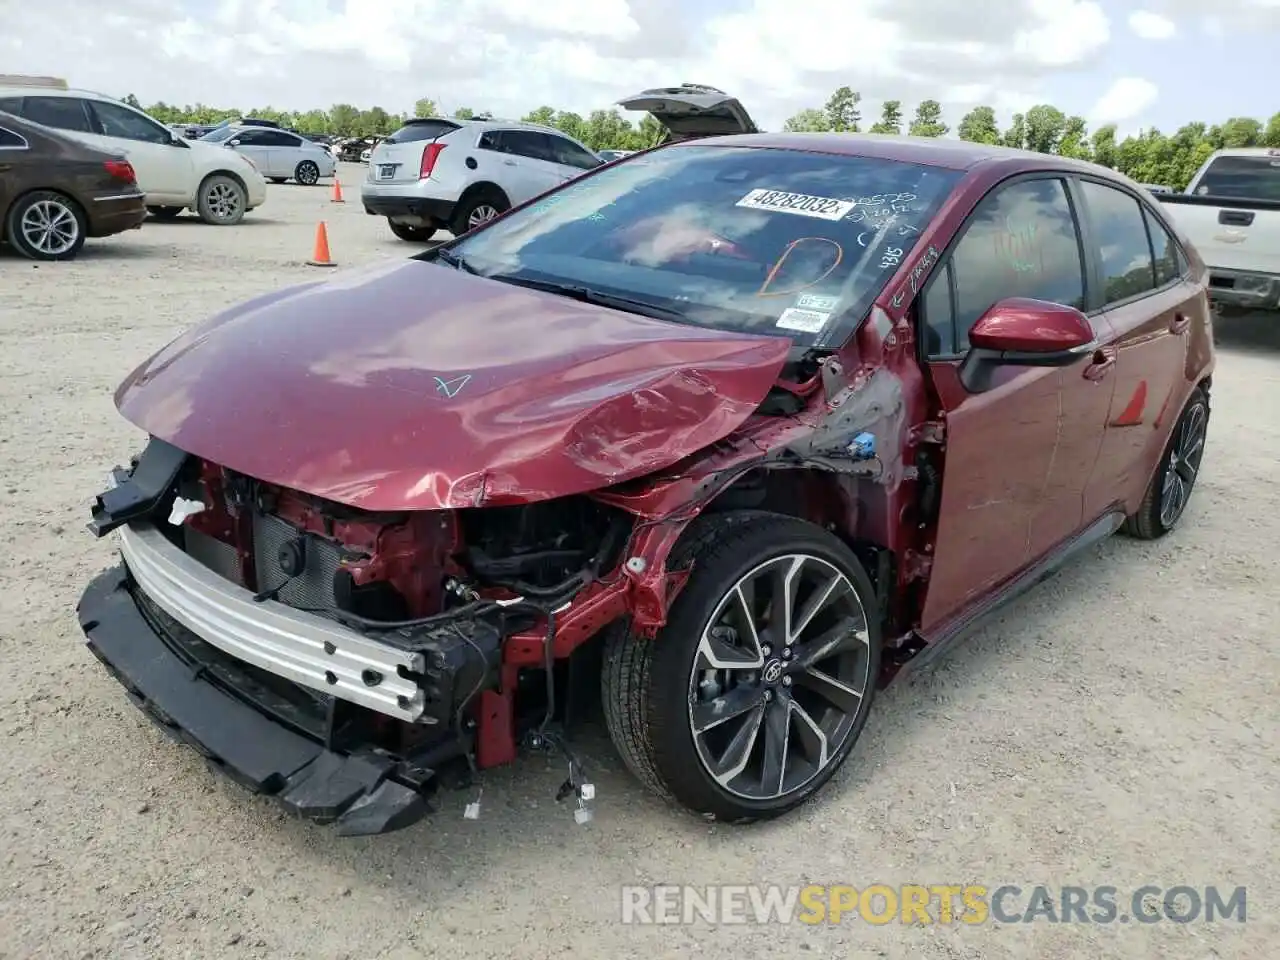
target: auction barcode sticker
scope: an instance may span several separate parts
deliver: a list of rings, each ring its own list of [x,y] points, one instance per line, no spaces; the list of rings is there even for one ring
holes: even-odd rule
[[[752,191],[736,203],[735,206],[768,211],[782,212],[834,221],[840,220],[856,206],[856,200],[843,200],[760,188]]]
[[[790,307],[782,312],[775,325],[779,328],[809,333],[818,333],[823,329],[830,317],[831,313]]]

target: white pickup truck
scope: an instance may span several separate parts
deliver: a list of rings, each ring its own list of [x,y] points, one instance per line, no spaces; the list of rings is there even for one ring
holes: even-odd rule
[[[1220,307],[1280,311],[1280,149],[1248,148],[1216,151],[1196,173],[1184,193],[1155,193],[1155,198],[1166,207],[1177,224],[1195,246],[1210,269],[1210,296]]]

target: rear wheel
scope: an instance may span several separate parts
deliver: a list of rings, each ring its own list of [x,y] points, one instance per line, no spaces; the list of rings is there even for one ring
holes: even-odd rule
[[[873,587],[859,561],[843,543],[823,529],[794,518],[740,511],[699,520],[673,558],[673,565],[694,564],[691,579],[674,602],[667,624],[652,641],[621,630],[606,640],[602,687],[608,728],[617,749],[632,772],[655,792],[705,817],[740,822],[772,818],[795,808],[827,782],[847,757],[867,721],[879,668],[881,640]]]
[[[1172,432],[1159,466],[1137,512],[1126,520],[1122,531],[1134,537],[1147,540],[1157,539],[1169,533],[1178,523],[1185,511],[1201,467],[1209,417],[1208,395],[1202,387],[1197,387],[1193,392]]]
[[[319,176],[319,168],[313,161],[307,160],[299,163],[295,169],[294,178],[296,182],[302,185],[314,185],[318,182]]]
[[[160,220],[171,220],[175,219],[183,212],[185,208],[177,206],[149,206],[147,209],[150,215]]]
[[[450,227],[452,233],[459,236],[493,219],[510,208],[510,204],[501,193],[491,190],[483,190],[465,199],[459,204]]]
[[[86,236],[85,218],[77,203],[65,196],[51,191],[35,191],[20,198],[12,205],[5,226],[5,236],[15,249],[30,259],[46,261],[72,260],[83,247]]]
[[[422,243],[430,241],[438,231],[433,226],[422,227],[403,224],[388,219],[389,226],[393,234],[398,238],[404,241]]]

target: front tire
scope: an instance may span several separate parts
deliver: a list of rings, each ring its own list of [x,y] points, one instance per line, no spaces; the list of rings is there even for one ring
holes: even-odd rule
[[[402,241],[421,243],[429,242],[438,232],[436,228],[416,226],[398,223],[388,219],[388,224],[393,234]]]
[[[311,186],[317,183],[320,175],[318,166],[312,161],[307,160],[299,163],[295,169],[294,178],[296,182],[302,185]]]
[[[64,261],[74,259],[83,246],[86,238],[86,224],[84,215],[77,203],[64,195],[51,191],[35,191],[19,198],[12,206],[6,219],[4,235],[17,251],[30,259],[45,261]]]
[[[842,542],[823,529],[794,518],[754,512],[733,512],[706,517],[691,527],[671,561],[676,568],[693,563],[691,578],[672,606],[667,624],[652,641],[618,630],[606,639],[602,685],[607,725],[615,746],[630,770],[654,792],[706,818],[736,822],[770,819],[792,810],[823,786],[846,759],[866,723],[879,671],[881,638],[874,588],[860,562]]]
[[[1164,536],[1176,527],[1185,511],[1201,467],[1209,417],[1209,399],[1206,391],[1198,386],[1192,393],[1171,433],[1157,470],[1136,513],[1126,519],[1121,531],[1138,539],[1153,540]]]
[[[206,178],[199,187],[197,209],[202,221],[212,225],[234,225],[240,222],[247,211],[247,197],[244,187],[238,182],[225,174],[213,174]]]

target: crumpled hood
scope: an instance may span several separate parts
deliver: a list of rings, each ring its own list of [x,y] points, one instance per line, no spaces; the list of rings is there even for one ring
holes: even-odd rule
[[[784,364],[790,341],[671,324],[490,280],[432,263],[408,260],[289,288],[239,305],[183,335],[134,371],[116,392],[116,407],[135,426],[199,457],[249,476],[369,510],[407,510],[527,502],[597,489],[663,468],[732,433],[761,403]]]

